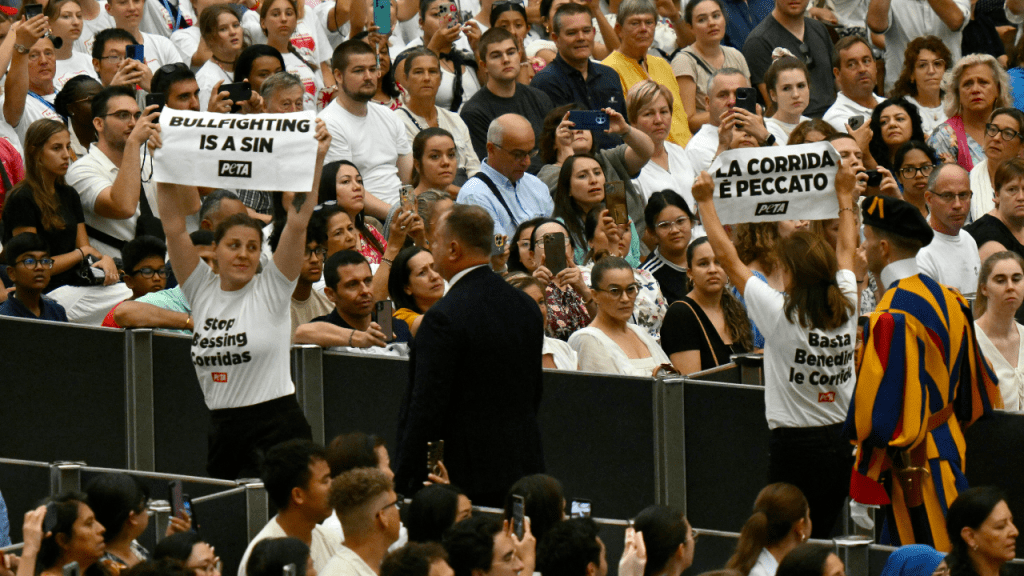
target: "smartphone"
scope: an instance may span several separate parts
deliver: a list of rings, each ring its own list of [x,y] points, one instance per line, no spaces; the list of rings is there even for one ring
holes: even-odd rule
[[[182,484],[180,480],[173,480],[168,483],[169,497],[172,515],[183,518],[182,514],[186,514],[184,503],[182,488]]]
[[[756,113],[757,93],[754,88],[744,87],[736,88],[736,96],[735,107],[746,110],[752,113]]]
[[[573,130],[606,131],[608,128],[609,117],[605,112],[600,111],[573,110],[569,112],[569,121],[574,123]]]
[[[851,130],[856,130],[861,127],[864,123],[865,119],[863,115],[856,115],[849,118],[847,122]]]
[[[144,45],[140,44],[136,44],[132,45],[127,45],[125,48],[125,54],[127,59],[131,59],[136,60],[140,62],[145,63],[144,51]]]
[[[373,0],[373,24],[379,28],[378,32],[385,36],[390,35],[392,26],[391,19],[391,0]]]
[[[493,239],[491,252],[491,256],[497,256],[503,254],[505,249],[505,245],[507,240],[506,236],[502,234],[496,234]]]
[[[868,176],[867,183],[867,187],[875,188],[879,186],[883,178],[883,174],[877,170],[869,170],[865,172]]]
[[[234,103],[239,103],[248,101],[252,96],[252,92],[251,87],[248,82],[240,82],[236,83],[221,84],[220,91],[229,93],[229,98]]]
[[[544,264],[548,269],[552,275],[556,275],[567,267],[566,256],[566,239],[564,233],[558,232],[545,235],[544,240]]]
[[[427,467],[428,473],[439,475],[441,470],[438,464],[444,460],[444,440],[442,439],[435,442],[427,442]]]
[[[458,7],[454,2],[449,4],[441,4],[439,11],[439,17],[447,14],[448,18],[447,28],[452,28],[461,25]]]
[[[44,536],[54,530],[57,524],[58,516],[57,504],[54,502],[49,502],[46,506],[46,512],[43,523],[43,534]]]
[[[400,204],[402,209],[407,211],[414,212],[415,210],[415,200],[413,192],[414,187],[410,185],[402,185],[400,189]]]
[[[525,532],[525,500],[523,496],[517,495],[513,495],[513,515],[512,513],[513,530],[517,538],[522,540]]]
[[[63,566],[63,576],[80,576],[80,567],[77,561],[71,562]]]
[[[393,326],[393,302],[389,300],[375,302],[375,307],[372,316],[372,320],[378,324],[385,337],[385,341],[389,342],[394,339]]]
[[[612,181],[605,184],[605,202],[610,215],[617,225],[624,225],[628,223],[628,214],[626,204],[625,187],[623,181]]]
[[[572,499],[570,506],[570,518],[587,518],[591,516],[591,501],[587,499]]]
[[[190,497],[187,493],[182,493],[182,509],[187,516],[191,519],[191,531],[196,532],[199,530],[200,526],[196,517],[193,504]]]
[[[161,112],[164,106],[165,106],[166,98],[165,94],[161,93],[150,93],[145,96],[145,107],[147,108],[151,106],[157,106],[157,112]]]
[[[41,4],[35,3],[33,4],[24,4],[24,13],[26,20],[30,19],[43,13],[43,5]]]
[[[296,576],[296,565],[294,563],[283,566],[282,571],[282,576]]]

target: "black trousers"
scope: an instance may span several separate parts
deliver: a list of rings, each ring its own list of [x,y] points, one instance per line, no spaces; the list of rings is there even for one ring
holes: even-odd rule
[[[232,480],[240,478],[259,478],[259,455],[278,443],[297,438],[312,439],[311,429],[293,394],[255,405],[211,411],[211,428],[208,438],[208,453],[207,470],[211,477]]]
[[[832,536],[837,519],[841,517],[845,500],[849,496],[850,477],[854,461],[852,445],[840,435],[843,423],[827,426],[799,428],[778,428],[771,431],[770,445],[769,483],[786,482],[799,487],[809,502],[812,525],[811,537],[826,539]]]

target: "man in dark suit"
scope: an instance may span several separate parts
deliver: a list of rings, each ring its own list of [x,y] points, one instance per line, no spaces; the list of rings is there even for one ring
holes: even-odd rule
[[[450,291],[425,314],[411,349],[410,383],[401,408],[398,433],[396,486],[406,494],[414,493],[426,478],[427,442],[445,441],[444,463],[452,478],[477,505],[502,506],[507,491],[514,482],[526,475],[543,472],[544,466],[537,416],[542,390],[542,370],[543,320],[538,307],[527,295],[513,288],[489,268],[494,222],[484,209],[470,205],[456,205],[439,218],[432,231],[431,248],[438,271],[450,284]]]

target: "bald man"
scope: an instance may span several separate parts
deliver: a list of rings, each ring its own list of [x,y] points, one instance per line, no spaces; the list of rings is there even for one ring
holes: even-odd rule
[[[532,125],[525,117],[515,114],[505,114],[494,119],[488,127],[486,147],[487,155],[481,164],[481,170],[466,182],[461,189],[457,200],[459,204],[477,205],[485,209],[494,221],[494,235],[503,234],[511,238],[520,223],[538,217],[550,217],[554,208],[552,197],[547,185],[527,171],[536,152],[536,139]]]
[[[930,175],[925,199],[930,211],[928,221],[934,232],[933,240],[919,251],[916,257],[919,271],[940,283],[956,289],[973,302],[977,288],[981,262],[977,243],[969,233],[963,230],[971,205],[972,192],[968,172],[957,164],[940,164]]]

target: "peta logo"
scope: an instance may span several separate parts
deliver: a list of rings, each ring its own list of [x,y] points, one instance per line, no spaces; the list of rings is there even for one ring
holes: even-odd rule
[[[829,392],[820,392],[818,395],[818,403],[835,403],[835,394],[834,390]]]
[[[219,163],[218,175],[223,177],[252,178],[252,163],[249,161],[229,161],[221,160]]]
[[[755,211],[755,216],[766,215],[779,215],[786,214],[788,209],[788,201],[780,201],[776,202],[761,202],[757,204]]]
[[[213,382],[220,383],[227,383],[228,379],[227,373],[219,372],[212,372]]]

